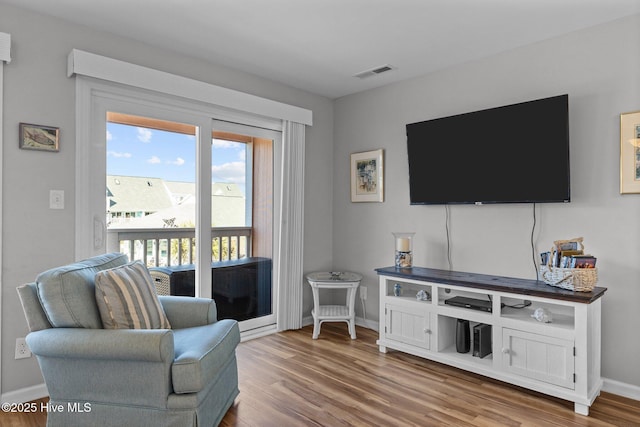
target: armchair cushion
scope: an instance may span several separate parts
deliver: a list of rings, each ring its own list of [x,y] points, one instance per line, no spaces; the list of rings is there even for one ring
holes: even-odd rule
[[[169,296],[159,295],[158,298],[171,324],[173,329],[181,329],[196,326],[200,326],[217,322],[216,302],[212,299],[177,296]]]
[[[98,272],[95,277],[95,296],[102,321],[105,329],[170,329],[171,326],[159,301],[150,275],[145,265],[138,260],[115,268]]]
[[[51,328],[52,326],[47,318],[46,314],[43,309],[38,297],[37,287],[35,283],[22,284],[17,288],[20,300],[25,313],[28,326],[31,332]]]
[[[184,329],[174,330],[174,337],[175,357],[172,368],[172,377],[174,393],[180,394],[200,392],[210,380],[218,375],[228,361],[235,353],[235,349],[240,341],[239,329],[235,320],[229,319],[224,319],[213,324],[193,327]]]
[[[98,256],[61,267],[48,270],[38,275],[36,281],[38,297],[48,320],[53,327],[75,327],[97,329],[102,328],[102,324],[96,303],[94,285],[94,278],[97,271],[125,264],[129,260],[125,254],[114,253]]]

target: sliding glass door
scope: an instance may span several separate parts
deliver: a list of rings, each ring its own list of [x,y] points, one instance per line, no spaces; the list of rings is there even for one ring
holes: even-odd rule
[[[246,231],[246,238],[220,237],[212,241],[212,294],[222,317],[231,317],[241,321],[241,331],[250,330],[275,324],[275,291],[273,275],[274,267],[274,153],[281,150],[281,133],[227,121],[213,120],[211,160],[212,182],[211,213],[213,229],[234,230],[238,227]]]
[[[160,293],[216,299],[219,318],[233,318],[240,321],[241,331],[254,331],[275,326],[276,287],[273,277],[275,200],[274,155],[280,151],[281,137],[279,131],[213,119],[215,112],[204,112],[186,108],[178,101],[165,104],[143,97],[118,96],[110,94],[94,94],[92,107],[91,144],[85,150],[89,153],[86,186],[92,189],[88,198],[93,212],[93,253],[116,251],[127,253],[131,259],[140,259],[149,267]]]

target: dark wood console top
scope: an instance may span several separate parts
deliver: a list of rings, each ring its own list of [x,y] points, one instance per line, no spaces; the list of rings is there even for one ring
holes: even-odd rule
[[[540,297],[589,304],[603,296],[607,288],[596,287],[590,292],[576,292],[548,285],[542,281],[472,273],[418,267],[406,268],[386,267],[374,269],[378,274],[388,276],[432,282],[456,286]]]

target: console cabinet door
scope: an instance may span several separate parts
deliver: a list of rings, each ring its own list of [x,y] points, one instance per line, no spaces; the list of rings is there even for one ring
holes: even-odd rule
[[[574,376],[575,369],[574,342],[566,340],[510,329],[503,327],[503,369],[508,372],[571,389],[575,389]]]
[[[430,349],[431,336],[430,315],[429,311],[398,306],[387,303],[385,307],[386,311],[385,334],[387,339],[396,341],[426,349]]]

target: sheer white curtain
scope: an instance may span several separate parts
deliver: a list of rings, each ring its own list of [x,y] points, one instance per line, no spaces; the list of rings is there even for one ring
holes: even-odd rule
[[[11,59],[10,54],[11,38],[9,34],[5,33],[0,33],[0,147],[3,147],[3,78],[4,62],[9,63]],[[2,150],[0,150],[0,289],[2,289],[2,279],[1,275],[2,269],[2,254],[1,250],[2,246],[2,238],[1,240],[2,232],[2,192]],[[2,299],[0,295],[0,320],[1,318],[1,311]]]
[[[303,283],[304,197],[305,130],[305,125],[289,121],[283,121],[282,179],[280,184],[281,202],[279,224],[280,230],[277,249],[279,251],[278,264],[275,269],[276,275],[275,279],[278,284],[277,324],[278,330],[297,329],[302,328]]]

